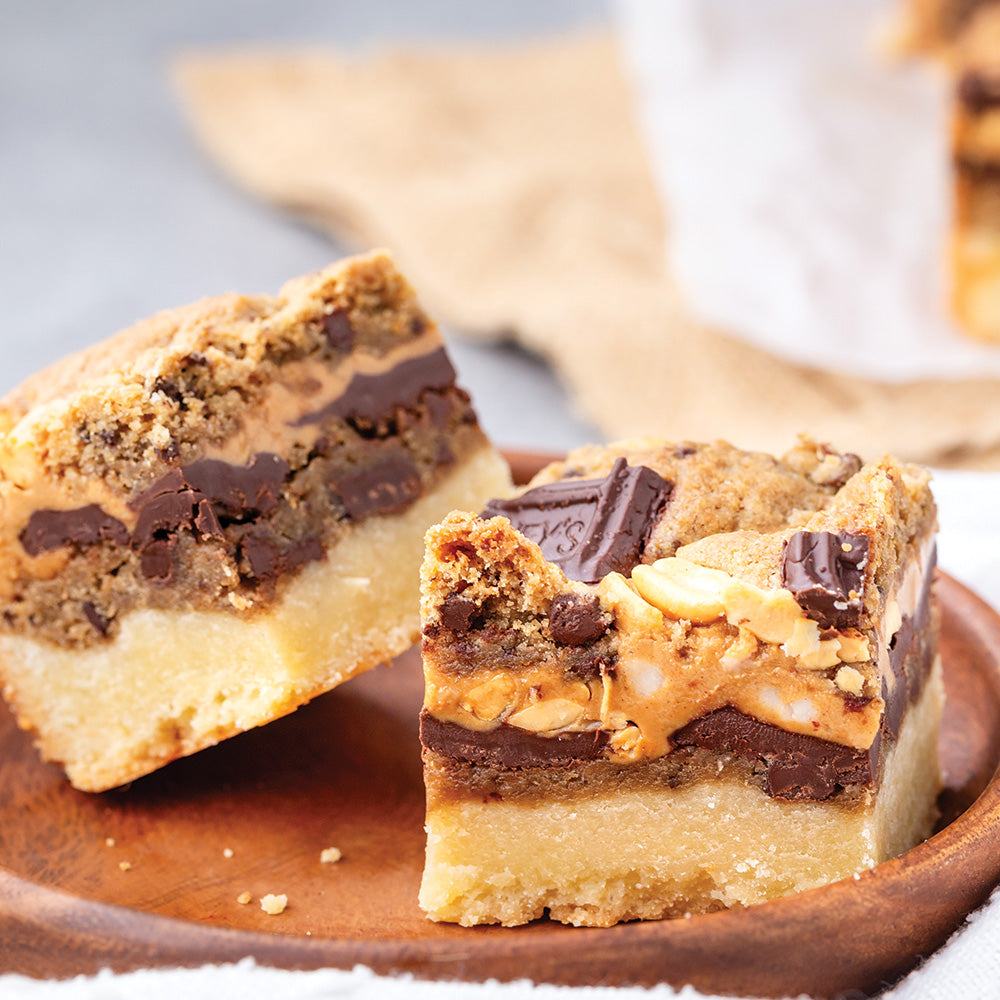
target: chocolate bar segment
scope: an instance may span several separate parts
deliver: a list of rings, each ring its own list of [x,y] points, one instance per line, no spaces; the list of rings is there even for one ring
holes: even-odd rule
[[[808,616],[825,628],[849,628],[858,624],[869,545],[868,537],[861,534],[801,531],[791,536],[786,545],[782,562],[782,585],[790,591]]]
[[[640,561],[647,538],[672,491],[672,484],[646,466],[628,466],[626,459],[620,457],[604,480],[566,480],[537,487],[509,500],[493,500],[485,507],[484,516],[506,516],[517,529],[537,543],[548,560],[558,565],[570,579],[593,583],[611,572],[628,572]]]

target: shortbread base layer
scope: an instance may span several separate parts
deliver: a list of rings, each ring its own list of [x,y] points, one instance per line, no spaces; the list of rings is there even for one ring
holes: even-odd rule
[[[937,761],[937,743],[943,700],[942,668],[937,660],[923,690],[902,721],[898,740],[887,754],[880,788],[862,804],[850,809],[831,802],[789,802],[771,798],[756,788],[733,779],[706,780],[676,789],[653,787],[529,803],[473,800],[428,803],[426,863],[419,902],[432,919],[467,925],[494,923],[516,926],[544,916],[573,925],[607,926],[623,920],[672,917],[751,905],[853,876],[912,847],[932,831],[941,782]]]
[[[84,650],[64,649],[20,635],[0,635],[0,650],[7,682],[4,693],[23,728],[33,730],[42,757],[62,765],[75,788],[96,792],[123,784],[169,762],[286,714],[338,684],[401,653],[419,637],[418,586],[425,528],[452,508],[475,507],[486,497],[505,494],[509,487],[509,470],[495,451],[485,446],[463,459],[439,485],[398,516],[369,518],[357,524],[321,561],[307,565],[289,582],[274,606],[249,617],[235,613],[146,608],[126,614],[116,639]]]

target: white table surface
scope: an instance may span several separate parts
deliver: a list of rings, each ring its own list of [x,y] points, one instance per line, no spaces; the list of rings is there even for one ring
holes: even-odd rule
[[[364,4],[330,0],[230,3],[219,0],[175,0],[170,4],[14,0],[3,5],[0,35],[0,219],[0,265],[4,296],[0,392],[70,350],[90,344],[158,309],[223,291],[274,292],[286,278],[322,266],[348,249],[242,194],[215,171],[196,147],[170,94],[164,67],[171,53],[185,46],[251,41],[321,42],[357,48],[388,41],[449,38],[506,38],[600,22],[609,15],[600,0],[506,0],[501,4],[469,4],[459,0],[372,0]],[[0,998],[207,997],[243,994],[275,997],[496,997],[633,996],[634,990],[565,991],[550,987],[447,987],[376,979],[366,972],[281,973],[242,962],[239,966],[49,983],[0,976]],[[501,446],[557,451],[599,438],[597,432],[573,414],[560,387],[542,363],[513,348],[474,345],[448,334],[463,383],[473,392],[485,428]],[[942,510],[941,565],[1000,606],[1000,574],[994,557],[1000,540],[992,513],[1000,504],[1000,477],[948,473],[938,479]],[[1000,913],[990,911],[897,993],[903,997],[997,996]],[[641,995],[674,996],[667,987]]]

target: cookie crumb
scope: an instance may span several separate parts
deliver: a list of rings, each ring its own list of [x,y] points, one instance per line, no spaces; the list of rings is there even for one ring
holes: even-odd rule
[[[328,847],[330,848],[323,849],[320,854],[320,861],[325,864],[330,863],[335,863],[341,860],[342,856],[342,852],[336,847]]]
[[[237,902],[244,905],[250,903],[252,899],[252,894],[248,891],[243,891],[237,898]]]
[[[129,861],[123,860],[118,865],[119,869],[124,872],[130,870],[132,866]]]
[[[114,837],[105,837],[105,845],[110,848],[110,847],[114,847],[116,842]]]
[[[266,913],[270,915],[277,915],[282,913],[285,909],[287,905],[287,895],[283,894],[266,894],[260,900],[261,909]]]
[[[222,850],[223,857],[228,859],[234,857],[234,852],[232,848],[227,847]]]

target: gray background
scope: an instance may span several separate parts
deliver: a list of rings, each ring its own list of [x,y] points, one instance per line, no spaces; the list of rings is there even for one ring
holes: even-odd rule
[[[287,278],[316,269],[351,249],[246,195],[214,168],[192,138],[170,89],[166,71],[171,56],[182,48],[269,42],[327,44],[356,50],[386,43],[465,38],[508,39],[598,23],[608,18],[607,3],[600,0],[507,0],[497,3],[439,0],[352,2],[345,0],[175,0],[171,2],[10,0],[0,4],[0,267],[5,302],[0,340],[0,393],[63,354],[99,340],[153,312],[226,291],[275,292]],[[561,450],[600,436],[575,414],[545,364],[512,347],[474,345],[446,332],[462,382],[472,392],[485,427],[500,446]]]

